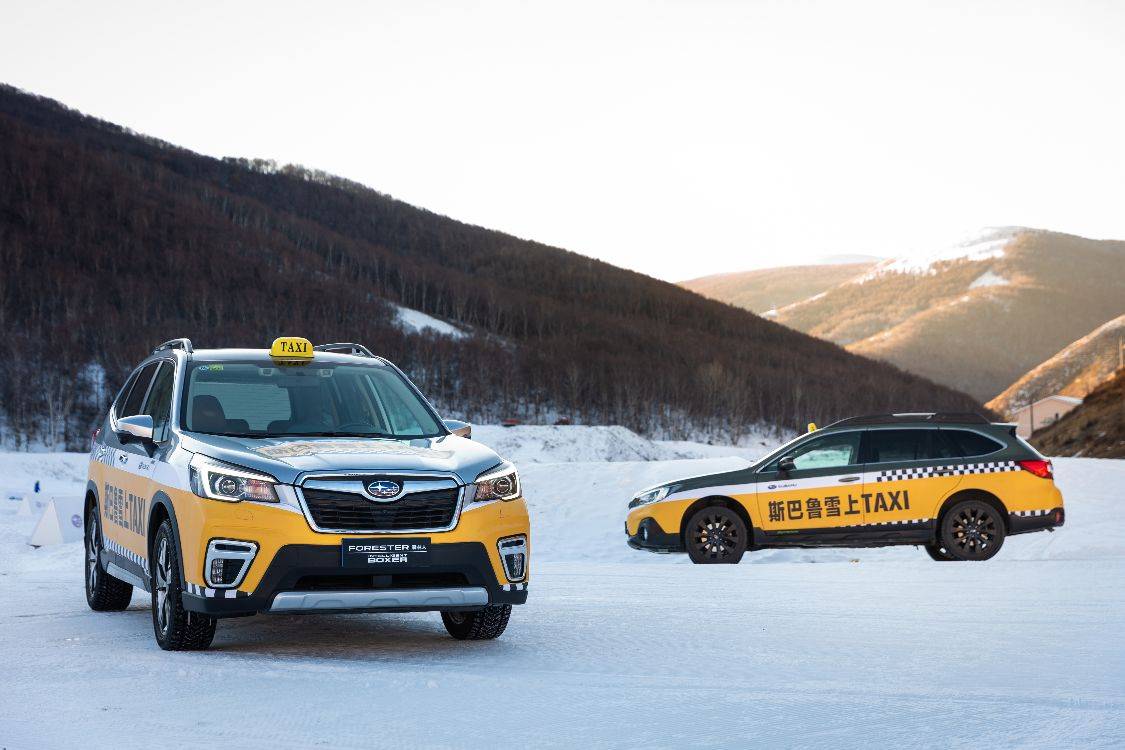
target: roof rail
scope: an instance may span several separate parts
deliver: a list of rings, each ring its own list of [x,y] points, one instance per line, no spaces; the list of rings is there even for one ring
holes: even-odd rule
[[[314,351],[345,354],[375,358],[375,355],[366,347],[361,344],[342,342],[338,343],[323,344],[314,346]]]
[[[192,342],[187,338],[177,338],[165,342],[161,344],[153,350],[152,355],[160,351],[172,349],[180,349],[189,354],[193,353],[193,349]]]
[[[902,413],[869,415],[846,418],[833,423],[829,427],[849,425],[880,424],[891,424],[905,422],[918,422],[980,424],[990,424],[989,420],[982,415],[972,412],[948,412],[944,413],[938,412],[928,413]]]

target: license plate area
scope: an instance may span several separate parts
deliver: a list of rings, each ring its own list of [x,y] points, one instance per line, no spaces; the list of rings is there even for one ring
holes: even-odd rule
[[[350,539],[342,541],[341,554],[341,565],[346,568],[359,568],[375,570],[386,570],[399,568],[428,566],[430,562],[430,538],[407,538],[385,539]]]

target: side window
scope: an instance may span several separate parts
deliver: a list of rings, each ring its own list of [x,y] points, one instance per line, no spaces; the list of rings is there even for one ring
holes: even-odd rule
[[[857,464],[861,432],[849,432],[824,436],[811,440],[786,452],[787,456],[793,457],[796,470],[822,469],[848,466]],[[776,472],[778,461],[774,461],[764,470]]]
[[[881,430],[873,429],[868,431],[867,438],[866,462],[871,463],[882,463],[914,461],[926,457],[926,430]]]
[[[161,364],[144,407],[143,413],[152,417],[154,426],[153,437],[155,441],[161,442],[167,439],[167,435],[173,389],[175,366],[167,361]]]
[[[141,370],[135,379],[132,388],[117,412],[118,418],[138,415],[142,413],[143,402],[153,375],[159,363],[155,362],[147,365]]]
[[[959,456],[968,457],[980,456],[995,452],[1003,447],[1000,443],[977,433],[964,430],[941,430],[956,446]]]

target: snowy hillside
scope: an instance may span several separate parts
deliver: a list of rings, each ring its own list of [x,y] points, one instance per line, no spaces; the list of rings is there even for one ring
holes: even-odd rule
[[[1059,458],[1055,468],[1069,511],[1064,529],[1009,539],[997,559],[981,564],[933,563],[915,548],[754,552],[739,566],[692,566],[682,557],[633,552],[624,545],[622,518],[631,493],[655,482],[746,465],[738,448],[705,458],[663,458],[690,447],[652,444],[613,428],[476,430],[479,438],[518,458],[534,521],[531,595],[499,641],[464,643],[449,639],[436,614],[263,616],[222,621],[211,652],[162,653],[153,642],[148,596],[138,592],[123,613],[91,613],[82,594],[80,543],[33,549],[24,543],[33,520],[0,507],[0,725],[0,747],[148,747],[161,741],[254,748],[361,747],[835,747],[1122,747],[1125,741],[1125,517],[1119,511],[1125,461]],[[49,492],[82,491],[86,456],[0,454],[0,486],[26,492],[37,478]]]

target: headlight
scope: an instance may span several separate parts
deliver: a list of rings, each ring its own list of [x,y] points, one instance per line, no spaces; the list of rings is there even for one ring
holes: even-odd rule
[[[513,465],[509,462],[505,462],[498,467],[490,470],[477,478],[475,482],[475,494],[474,501],[481,502],[492,500],[513,500],[519,497],[521,491],[518,473]]]
[[[645,491],[635,496],[629,504],[629,508],[633,508],[652,503],[657,502],[665,498],[670,492],[671,487],[666,485]]]
[[[276,487],[277,481],[271,476],[219,461],[196,453],[189,463],[190,482],[193,492],[200,497],[229,502],[239,502],[245,500],[264,502],[279,502]]]

